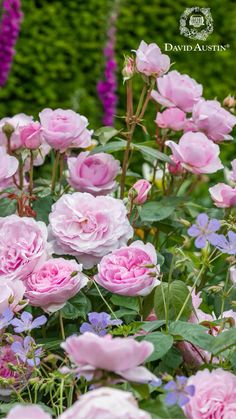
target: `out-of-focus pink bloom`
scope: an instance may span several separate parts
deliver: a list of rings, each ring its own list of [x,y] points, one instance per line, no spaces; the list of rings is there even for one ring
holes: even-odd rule
[[[1,146],[0,146],[0,189],[2,189],[6,188],[11,184],[12,180],[12,176],[17,172],[18,166],[19,164],[17,159],[13,156],[7,155],[5,147]]]
[[[176,131],[183,130],[185,126],[186,122],[186,114],[181,109],[177,108],[168,108],[162,112],[158,112],[155,121],[157,125],[161,128],[170,129]]]
[[[235,159],[231,162],[232,170],[230,173],[230,180],[234,182],[235,184],[236,182],[236,159]]]
[[[6,281],[2,280],[0,283],[0,316],[9,306],[13,312],[16,312],[22,309],[27,304],[27,300],[23,304],[23,299],[25,292],[26,289],[22,281],[17,279],[14,281]],[[22,304],[18,304],[21,302],[22,301]]]
[[[26,292],[26,296],[32,306],[38,306],[49,312],[53,312],[58,310],[64,306],[66,302],[76,294],[87,284],[88,280],[82,273],[82,265],[80,265],[73,260],[68,260],[61,258],[55,258],[47,261],[30,275],[26,278],[25,283],[27,291]]]
[[[27,115],[23,113],[19,113],[12,117],[6,117],[0,120],[0,144],[5,146],[6,148],[7,144],[7,138],[4,132],[3,133],[3,128],[6,123],[11,125],[13,127],[14,131],[11,136],[10,141],[11,150],[15,150],[22,147],[22,145],[20,133],[20,128],[25,126],[33,122],[33,117]]]
[[[219,156],[220,151],[219,146],[211,141],[202,133],[187,132],[180,138],[179,145],[172,141],[166,141],[166,145],[168,145],[171,149],[174,157],[177,161],[181,163],[182,167],[191,172],[196,174],[207,173],[214,173],[219,170],[223,168]]]
[[[162,105],[168,107],[177,107],[186,112],[191,112],[195,103],[197,103],[202,95],[202,85],[198,84],[195,80],[186,75],[181,74],[175,70],[157,79],[157,85],[158,91],[152,90],[152,98]]]
[[[188,385],[195,385],[195,395],[190,399],[189,403],[185,405],[184,409],[186,416],[190,419],[203,419],[212,418],[233,419],[236,415],[236,375],[219,368],[210,372],[210,371],[206,369],[202,371],[198,371],[195,375],[190,377],[188,381]]]
[[[170,66],[170,59],[168,55],[162,54],[160,48],[154,43],[148,44],[144,41],[141,41],[140,45],[136,51],[136,67],[139,72],[148,76],[153,76],[158,77],[163,75],[169,70]]]
[[[40,406],[34,405],[17,405],[12,408],[8,414],[6,418],[7,419],[50,419],[52,418],[50,414],[46,413]]]
[[[157,256],[154,246],[150,243],[145,244],[140,241],[135,241],[129,246],[118,249],[103,257],[98,267],[98,273],[94,278],[96,282],[106,289],[114,293],[127,296],[148,295],[156,285],[157,285],[161,282],[157,279],[161,268],[157,264]]]
[[[120,164],[118,160],[115,160],[113,156],[105,153],[100,153],[89,156],[89,152],[81,152],[78,157],[71,157],[67,160],[69,172],[69,183],[77,190],[81,192],[88,192],[94,195],[104,195],[108,194],[114,190],[116,186],[115,178],[119,172]]]
[[[236,266],[232,266],[230,269],[230,278],[233,283],[236,284]]]
[[[133,200],[133,203],[137,204],[135,205],[140,205],[146,202],[148,195],[149,189],[150,191],[152,185],[146,180],[144,179],[140,179],[133,185],[129,192],[132,199],[132,192],[135,191],[136,195]]]
[[[151,415],[146,411],[139,409],[138,405],[132,393],[108,387],[102,387],[91,391],[86,394],[82,395],[76,403],[62,414],[59,419],[117,419],[123,418],[130,419],[151,419]]]
[[[43,140],[42,141],[41,125],[37,122],[32,122],[26,126],[20,127],[20,137],[22,145],[22,146],[32,150],[38,149]]]
[[[213,200],[215,205],[220,208],[228,208],[232,207],[236,205],[236,188],[232,188],[232,187],[226,184],[222,183],[219,183],[208,189],[210,193],[212,200]]]

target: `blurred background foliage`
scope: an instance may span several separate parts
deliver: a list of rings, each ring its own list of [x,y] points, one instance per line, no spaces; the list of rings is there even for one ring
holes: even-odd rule
[[[114,2],[110,0],[22,0],[24,15],[20,37],[17,44],[17,51],[9,79],[5,87],[0,90],[0,117],[22,112],[36,116],[41,109],[47,107],[72,108],[88,117],[91,128],[97,128],[101,123],[101,106],[96,93],[96,82],[103,76],[104,60],[102,51],[106,40],[107,21]],[[206,44],[229,44],[230,48],[223,52],[170,52],[171,60],[176,63],[173,68],[189,74],[204,85],[204,95],[207,99],[216,97],[221,100],[229,93],[234,93],[234,78],[236,43],[235,31],[236,25],[236,0],[198,0],[196,5],[202,7],[211,7],[214,23],[214,32],[207,38]],[[116,48],[118,64],[119,98],[118,116],[124,114],[124,88],[120,73],[123,62],[123,54],[129,54],[130,50],[137,48],[142,38],[147,42],[155,42],[163,49],[164,43],[181,44],[196,44],[196,42],[183,37],[179,32],[179,19],[185,8],[195,6],[191,1],[181,0],[177,1],[169,0],[120,0],[120,13],[117,24],[117,41]]]

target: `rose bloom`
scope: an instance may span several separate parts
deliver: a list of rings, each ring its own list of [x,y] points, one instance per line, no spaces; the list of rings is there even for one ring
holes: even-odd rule
[[[68,182],[73,188],[81,192],[88,192],[94,195],[104,195],[108,194],[114,190],[116,186],[115,179],[120,169],[120,164],[118,160],[115,160],[113,156],[105,153],[100,153],[89,156],[89,152],[81,152],[78,157],[71,157],[67,160],[69,172],[69,177]]]
[[[23,299],[25,292],[26,289],[22,281],[17,279],[13,281],[7,281],[1,280],[0,285],[0,316],[9,306],[13,312],[16,312],[22,309],[27,304],[26,300],[25,303],[19,304]]]
[[[100,261],[103,256],[113,250],[122,246],[126,245],[127,241],[133,236],[133,230],[126,216],[127,212],[124,204],[121,200],[106,196],[101,196],[95,197],[87,193],[78,193],[63,195],[52,207],[52,211],[49,216],[52,244],[53,242],[54,253],[61,254],[68,254],[76,256],[83,264],[85,268],[90,268]]]
[[[157,79],[157,84],[158,92],[154,90],[152,92],[152,98],[162,105],[168,107],[175,107],[179,108],[185,112],[191,112],[193,107],[195,103],[197,103],[202,95],[202,85],[198,83],[187,75],[180,74],[178,71],[174,70],[165,75],[162,77]]]
[[[174,158],[181,163],[182,167],[191,172],[196,174],[207,173],[214,173],[219,170],[223,168],[220,160],[218,156],[220,152],[219,146],[211,141],[202,133],[187,132],[180,139],[178,144],[172,141],[166,141],[166,145],[167,145],[171,148]]]
[[[142,40],[136,52],[136,67],[139,72],[148,76],[161,76],[169,70],[170,66],[170,59],[168,55],[162,54],[160,48],[154,43],[148,44]]]
[[[154,246],[150,243],[145,244],[140,241],[135,241],[129,246],[118,249],[103,257],[98,267],[98,273],[94,278],[97,283],[106,289],[113,293],[129,296],[144,296],[149,294],[155,286],[161,282],[157,278],[161,269],[157,263],[157,256]]]
[[[232,170],[230,173],[230,180],[234,183],[236,183],[236,159],[235,159],[231,162]]]
[[[10,142],[11,148],[11,150],[15,150],[22,147],[22,145],[20,133],[20,128],[29,124],[33,121],[33,117],[27,115],[23,113],[19,113],[12,117],[6,117],[0,120],[0,144],[6,146],[7,146],[7,138],[5,134],[2,129],[3,129],[3,126],[7,123],[11,125],[13,127],[14,131],[11,136]]]
[[[190,419],[208,419],[212,418],[221,419],[232,419],[236,417],[236,376],[233,374],[222,369],[219,368],[211,372],[206,369],[202,371],[198,371],[195,375],[190,377],[188,381],[188,385],[195,385],[195,395],[191,397],[189,403],[184,406],[185,415]]]
[[[102,337],[89,332],[86,332],[79,336],[73,335],[68,338],[61,345],[66,352],[73,364],[78,369],[72,370],[81,374],[81,375],[86,374],[92,376],[96,370],[102,370],[112,372],[126,380],[136,382],[150,382],[155,380],[160,381],[160,380],[144,367],[140,366],[150,356],[154,349],[153,344],[147,341],[138,342],[133,338],[113,338],[110,334]]]
[[[8,186],[9,182],[13,181],[12,180],[12,176],[17,172],[19,163],[17,159],[13,156],[7,155],[5,147],[1,146],[0,147],[0,188],[3,189]]]
[[[236,205],[236,188],[232,188],[232,187],[226,184],[222,183],[219,183],[208,189],[210,193],[212,200],[213,200],[215,205],[220,208],[228,208],[232,207]]]
[[[162,112],[158,112],[155,121],[159,128],[170,129],[174,131],[176,131],[183,130],[186,124],[186,114],[181,109],[175,108],[168,108]]]
[[[67,260],[62,258],[48,259],[47,261],[30,275],[29,275],[25,281],[26,289],[26,297],[28,298],[31,305],[40,307],[49,312],[53,312],[63,307],[67,301],[75,295],[86,285],[88,281],[87,277],[82,274],[82,265],[80,265],[73,260]]]
[[[130,419],[151,419],[151,415],[143,410],[139,409],[138,405],[132,393],[108,387],[101,387],[101,388],[90,391],[80,397],[78,401],[74,403],[74,405],[63,413],[58,419],[117,419],[123,418]]]
[[[92,130],[91,132],[87,130],[88,121],[87,118],[77,113],[72,110],[68,110],[58,109],[54,110],[47,108],[40,112],[39,115],[42,128],[42,134],[45,140],[50,146],[56,150],[63,152],[69,147],[76,147],[85,148],[91,145],[91,138]]]
[[[6,419],[51,419],[51,415],[45,412],[40,406],[34,405],[16,405],[11,409],[6,417]]]
[[[214,100],[207,100],[201,99],[198,103],[194,105],[192,113],[192,121],[196,131],[201,131],[208,135],[206,136],[214,141],[219,142],[225,140],[231,140],[234,138],[229,135],[233,128],[236,123],[236,117],[229,112],[224,109],[218,101]]]
[[[46,258],[48,250],[47,241],[47,228],[45,223],[37,221],[31,218],[25,217],[20,217],[16,215],[11,215],[0,219],[0,282],[7,280],[25,279],[35,268],[38,262]]]
[[[132,190],[135,191],[136,195],[133,200],[133,201],[136,205],[140,205],[144,203],[147,199],[148,193],[151,188],[152,185],[146,180],[144,179],[140,179],[133,185],[130,191],[131,199],[132,197]]]
[[[42,141],[41,125],[37,122],[32,122],[27,125],[22,127],[21,126],[19,130],[20,132],[20,137],[22,145],[23,146],[32,150],[38,149],[40,145],[41,145],[43,140]]]

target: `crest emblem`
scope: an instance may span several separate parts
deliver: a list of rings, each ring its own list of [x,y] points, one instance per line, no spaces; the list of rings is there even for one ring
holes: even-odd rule
[[[181,16],[180,19],[180,34],[191,39],[202,40],[206,40],[209,35],[213,32],[213,19],[209,8],[191,7],[193,8],[187,8]]]

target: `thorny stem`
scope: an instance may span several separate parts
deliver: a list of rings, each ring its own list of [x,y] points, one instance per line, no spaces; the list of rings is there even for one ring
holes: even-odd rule
[[[55,159],[54,161],[52,173],[51,191],[53,193],[54,193],[56,184],[57,171],[58,165],[60,158],[60,151],[58,151],[60,150],[56,151]]]

